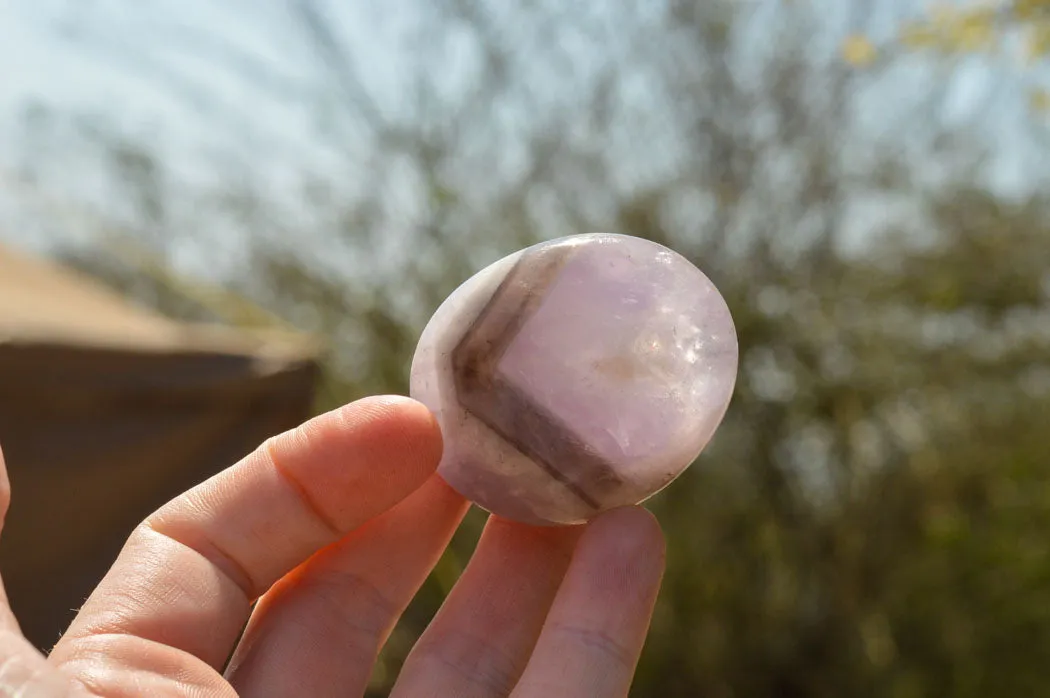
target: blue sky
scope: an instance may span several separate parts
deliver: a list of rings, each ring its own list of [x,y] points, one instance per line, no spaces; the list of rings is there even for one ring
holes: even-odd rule
[[[94,230],[70,223],[83,217],[57,215],[54,195],[75,207],[83,200],[105,209],[111,196],[102,183],[98,153],[71,137],[58,140],[46,155],[61,162],[60,171],[44,186],[42,199],[12,184],[23,148],[21,121],[28,106],[40,105],[57,114],[87,114],[132,137],[144,137],[155,143],[178,179],[205,182],[210,176],[214,157],[239,158],[249,163],[260,154],[273,170],[283,154],[292,161],[324,159],[324,149],[316,140],[310,112],[292,100],[282,100],[254,88],[210,56],[208,44],[193,43],[214,36],[274,75],[307,86],[314,67],[295,36],[282,3],[245,0],[153,0],[149,2],[62,0],[16,0],[0,3],[0,167],[0,207],[6,220],[0,227],[0,240],[44,251],[61,242],[89,243]],[[368,89],[382,98],[400,69],[397,52],[387,50],[399,40],[398,2],[348,3],[338,18],[341,29],[361,56],[371,56]],[[191,250],[199,268],[209,263]]]
[[[215,154],[237,157],[249,166],[263,154],[277,188],[283,175],[282,157],[324,168],[327,148],[317,137],[316,111],[295,97],[294,90],[311,89],[317,68],[282,0],[7,0],[0,8],[0,184],[15,171],[20,147],[19,120],[29,104],[39,103],[54,111],[93,114],[127,134],[149,137],[162,148],[165,159],[185,181],[209,179]],[[942,116],[960,123],[974,119],[974,105],[985,104],[977,132],[997,142],[1000,157],[989,177],[1007,190],[1025,185],[1042,160],[1042,151],[1027,140],[1021,74],[1007,63],[973,61],[952,71]],[[382,107],[395,104],[404,87],[398,80],[411,72],[413,38],[427,20],[427,4],[416,0],[365,0],[330,4],[332,22],[354,52],[364,86]],[[899,103],[914,98],[939,78],[929,64],[911,60],[894,69],[885,83],[867,95],[869,128],[877,132]],[[22,213],[9,212],[9,224],[0,225],[0,239],[43,248],[60,238],[74,238],[82,232],[60,224],[33,226]],[[278,82],[296,86],[282,97],[250,85],[235,71],[228,70],[208,37],[220,39],[224,50],[247,56]],[[71,147],[61,155],[61,176],[76,183],[94,201],[108,194],[95,190],[97,153]],[[877,33],[890,30],[906,2],[880,4],[871,28]],[[445,80],[469,79],[469,57],[452,52]],[[989,110],[989,90],[1000,90]],[[8,190],[6,210],[17,193]]]
[[[303,112],[257,91],[209,55],[199,38],[218,37],[235,51],[251,56],[263,69],[295,81],[309,77],[312,69],[301,43],[289,38],[289,22],[281,2],[166,0],[136,3],[119,0],[100,1],[14,0],[0,5],[0,127],[13,129],[26,105],[38,102],[53,110],[96,114],[132,134],[160,131],[172,150],[183,153],[219,144],[226,146],[252,146],[257,138],[308,146],[301,140],[308,129]],[[397,27],[368,9],[369,3],[348,3],[339,20],[352,45],[364,55],[382,56],[369,74],[376,79],[368,87],[380,95],[389,82],[382,74],[397,75],[397,53],[383,50],[396,36]],[[218,111],[246,117],[234,124],[215,116]]]

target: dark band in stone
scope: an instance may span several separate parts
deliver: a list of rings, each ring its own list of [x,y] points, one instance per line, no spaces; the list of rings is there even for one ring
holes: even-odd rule
[[[521,256],[452,352],[451,361],[458,401],[470,413],[520,452],[531,459],[591,508],[599,509],[601,496],[623,484],[613,467],[589,448],[564,422],[533,401],[499,372],[498,367],[503,356],[529,318],[536,312],[559,273],[577,249],[572,245],[554,245],[528,251]]]

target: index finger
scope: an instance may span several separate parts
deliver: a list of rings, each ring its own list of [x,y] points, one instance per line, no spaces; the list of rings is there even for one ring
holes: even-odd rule
[[[245,459],[160,508],[135,530],[116,562],[51,655],[55,662],[74,655],[77,641],[99,635],[126,635],[184,650],[218,669],[226,659],[247,619],[252,601],[311,555],[391,507],[419,487],[435,470],[441,455],[441,434],[431,414],[420,404],[404,397],[368,398],[316,418],[298,428],[270,440]]]

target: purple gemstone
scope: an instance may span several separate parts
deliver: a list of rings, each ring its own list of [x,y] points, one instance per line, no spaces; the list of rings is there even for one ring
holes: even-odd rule
[[[641,502],[669,484],[698,456],[721,422],[733,392],[738,362],[737,338],[728,306],[708,278],[687,260],[667,248],[639,238],[608,234],[571,236],[530,247],[494,263],[465,282],[439,308],[421,335],[411,369],[411,395],[434,411],[446,442],[439,473],[452,487],[483,508],[502,517],[533,524],[579,524],[608,509]]]

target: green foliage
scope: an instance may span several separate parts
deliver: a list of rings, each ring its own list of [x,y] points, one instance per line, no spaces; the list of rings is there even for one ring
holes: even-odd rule
[[[974,191],[954,191],[934,203],[945,234],[936,248],[920,253],[887,249],[877,265],[869,261],[826,264],[818,271],[832,282],[799,275],[779,291],[792,301],[772,317],[758,303],[734,302],[744,356],[740,389],[717,441],[684,479],[653,504],[672,537],[668,580],[636,695],[918,696],[1045,695],[1048,689],[1038,668],[1050,649],[1050,552],[1041,542],[1050,514],[1050,470],[1044,425],[1050,424],[1048,313],[1045,272],[1050,246],[1045,203],[1017,209]],[[766,396],[754,356],[772,356],[793,378],[794,392],[780,400]],[[937,343],[927,334],[953,322],[973,329]],[[829,370],[828,352],[848,357],[849,370]],[[804,472],[816,466],[824,481],[812,482]],[[804,434],[813,435],[817,449],[795,441]]]

